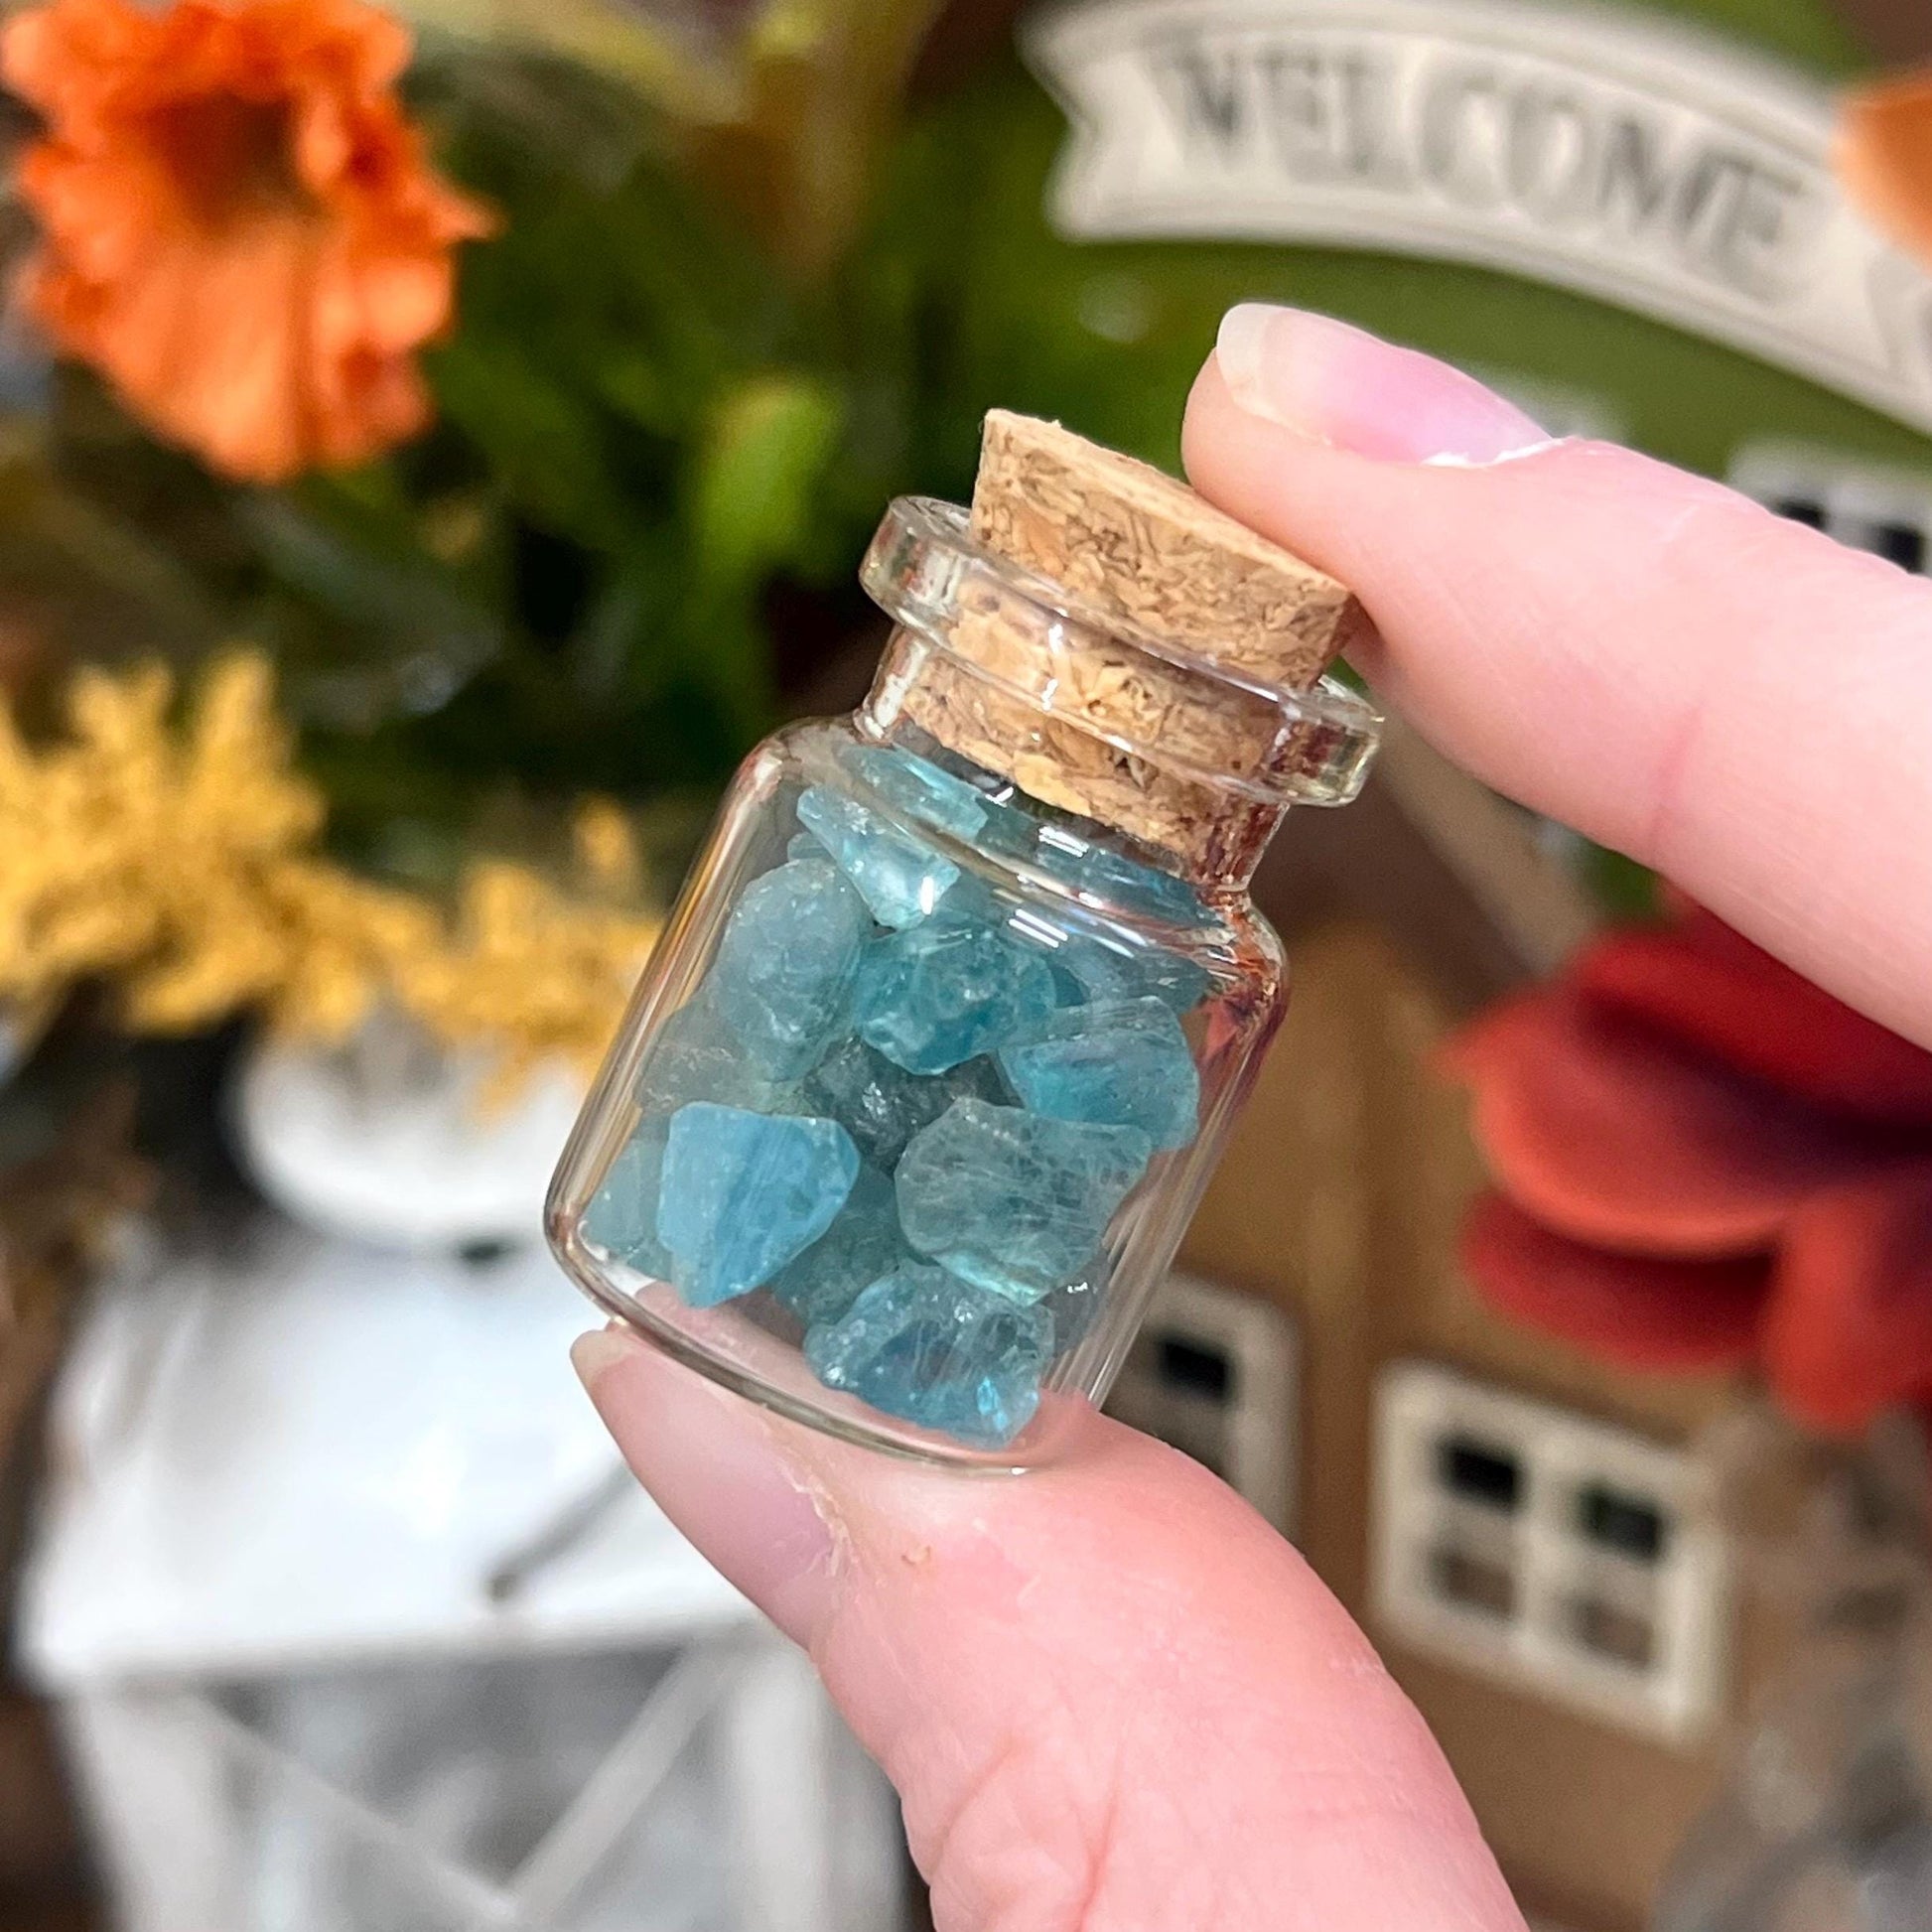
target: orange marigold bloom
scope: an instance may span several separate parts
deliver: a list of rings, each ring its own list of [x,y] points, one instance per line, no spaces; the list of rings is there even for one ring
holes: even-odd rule
[[[18,184],[43,232],[22,284],[30,309],[63,350],[95,366],[143,421],[232,477],[272,483],[316,464],[350,464],[414,433],[428,419],[429,399],[412,352],[446,326],[453,302],[453,243],[487,232],[487,213],[434,175],[393,87],[411,53],[405,30],[359,0],[181,0],[159,12],[121,0],[57,0],[14,17],[0,34],[0,73],[46,120],[46,132],[22,157]]]
[[[1837,153],[1840,176],[1853,200],[1901,246],[1932,264],[1932,69],[1888,77],[1853,90],[1843,106]]]

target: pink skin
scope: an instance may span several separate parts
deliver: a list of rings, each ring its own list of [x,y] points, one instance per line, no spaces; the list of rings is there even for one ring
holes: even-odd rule
[[[1440,1752],[1361,1635],[1295,1552],[1222,1485],[1176,1453],[1091,1415],[1063,1462],[1023,1479],[969,1479],[914,1467],[810,1435],[711,1387],[615,1327],[578,1343],[577,1365],[626,1457],[674,1520],[815,1659],[841,1709],[896,1782],[943,1932],[1522,1932],[1522,1923]],[[1214,501],[1356,585],[1384,632],[1363,668],[1438,744],[1496,785],[1654,865],[1844,998],[1932,1045],[1932,586],[1770,517],[1719,487],[1612,448],[1548,441],[1522,413],[1456,371],[1316,317],[1238,310],[1188,403],[1189,475]]]
[[[1606,444],[1546,441],[1521,413],[1445,366],[1299,311],[1265,311],[1262,327],[1230,322],[1245,408],[1214,358],[1189,400],[1184,444],[1190,479],[1215,503],[1354,585],[1377,620],[1384,641],[1358,668],[1440,748],[1499,789],[1666,873],[1694,897],[1843,999],[1925,1045],[1932,1037],[1932,584],[1773,515],[1722,486]],[[1327,371],[1333,390],[1310,383],[1303,363]]]

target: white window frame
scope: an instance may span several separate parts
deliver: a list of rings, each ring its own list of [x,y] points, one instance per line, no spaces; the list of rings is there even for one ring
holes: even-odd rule
[[[1438,1364],[1407,1360],[1387,1367],[1377,1384],[1371,1556],[1373,1608],[1381,1626],[1416,1648],[1552,1698],[1621,1726],[1677,1744],[1707,1731],[1721,1705],[1729,1621],[1729,1560],[1701,1469],[1692,1457],[1623,1430],[1485,1385]],[[1664,1544],[1654,1562],[1627,1555],[1584,1535],[1577,1518],[1581,1496],[1593,1485],[1656,1505],[1665,1522]],[[1455,1494],[1439,1478],[1439,1449],[1459,1435],[1512,1455],[1520,1486],[1513,1510],[1503,1511]],[[1571,1627],[1578,1596],[1635,1608],[1651,1627],[1651,1656],[1642,1664],[1620,1662],[1584,1642]],[[1506,1570],[1514,1584],[1514,1606],[1506,1617],[1454,1600],[1435,1586],[1432,1564],[1446,1546]]]
[[[1282,1309],[1260,1298],[1192,1275],[1173,1272],[1165,1281],[1142,1327],[1141,1337],[1157,1340],[1164,1332],[1216,1350],[1227,1357],[1234,1369],[1233,1398],[1223,1406],[1204,1396],[1197,1400],[1218,1409],[1215,1422],[1223,1432],[1222,1473],[1226,1480],[1286,1536],[1294,1534],[1299,1436],[1299,1345],[1295,1322]],[[1143,1427],[1147,1415],[1139,1402],[1132,1355],[1114,1384],[1114,1396],[1127,1396],[1132,1420]],[[1173,1402],[1188,1399],[1173,1392],[1158,1392],[1151,1400]]]
[[[1932,574],[1932,474],[1867,462],[1840,451],[1788,441],[1759,441],[1741,446],[1733,455],[1726,478],[1732,487],[1770,508],[1789,500],[1815,501],[1821,508],[1824,532],[1856,549],[1874,550],[1876,529],[1887,524],[1903,524],[1919,530],[1925,543],[1921,574]]]

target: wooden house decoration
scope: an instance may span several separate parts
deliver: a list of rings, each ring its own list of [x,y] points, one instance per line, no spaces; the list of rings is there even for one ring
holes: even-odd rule
[[[1428,1071],[1430,1050],[1458,1018],[1553,961],[1589,927],[1596,911],[1534,826],[1398,731],[1379,781],[1351,811],[1296,827],[1264,874],[1263,900],[1288,940],[1296,981],[1285,1049],[1273,1055],[1184,1246],[1179,1294],[1156,1307],[1113,1407],[1213,1463],[1287,1530],[1365,1626],[1444,1743],[1525,1907],[1570,1932],[1636,1932],[1669,1858],[1716,1783],[1725,1724],[1744,1699],[1728,1558],[1691,1449],[1697,1435],[1736,1399],[1725,1379],[1663,1383],[1612,1371],[1491,1315],[1457,1277],[1452,1258],[1460,1212],[1482,1178],[1458,1094]]]
[[[1725,1377],[1662,1381],[1619,1372],[1492,1316],[1455,1273],[1454,1231],[1481,1174],[1457,1094],[1429,1073],[1430,1050],[1459,1018],[1559,961],[1602,916],[1555,830],[1519,814],[1452,769],[1397,722],[1370,792],[1345,814],[1296,814],[1257,886],[1289,945],[1297,985],[1289,1023],[1112,1405],[1217,1467],[1292,1536],[1366,1627],[1443,1741],[1533,1923],[1572,1932],[1637,1932],[1683,1836],[1707,1803],[1771,1653],[1693,1446],[1740,1397]],[[1073,124],[1046,192],[1050,220],[1094,277],[1187,291],[1162,320],[1204,341],[1225,301],[1266,295],[1332,312],[1476,367],[1559,431],[1608,435],[1722,478],[1777,509],[1913,570],[1932,570],[1932,326],[1912,348],[1888,332],[1902,316],[1932,320],[1932,282],[1850,209],[1830,170],[1831,81],[1887,61],[1932,60],[1932,16],[1915,0],[1689,0],[1669,12],[1540,0],[1094,0],[1022,23],[1029,61]],[[1759,142],[1769,127],[1791,137],[1777,166]]]

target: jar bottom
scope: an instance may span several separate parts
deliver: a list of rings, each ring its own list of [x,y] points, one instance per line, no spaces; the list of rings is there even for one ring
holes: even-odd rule
[[[604,1264],[570,1231],[559,1231],[552,1248],[575,1284],[602,1312],[621,1322],[682,1366],[780,1417],[854,1445],[926,1465],[986,1474],[1022,1474],[1059,1460],[1091,1405],[1085,1396],[1069,1390],[1041,1389],[1038,1410],[1012,1442],[993,1448],[976,1447],[940,1432],[889,1416],[852,1397],[829,1391],[813,1377],[796,1347],[760,1329],[729,1307],[694,1312],[667,1284],[646,1283],[641,1294],[630,1294],[611,1280]]]

